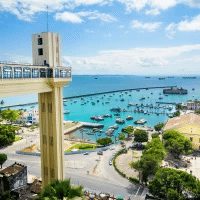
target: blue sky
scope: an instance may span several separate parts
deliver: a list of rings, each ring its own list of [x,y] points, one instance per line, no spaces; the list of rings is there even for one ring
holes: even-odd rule
[[[49,31],[60,33],[62,40],[62,45],[63,65],[73,67],[73,74],[116,74],[151,75],[178,75],[187,74],[189,75],[200,74],[200,0],[42,0],[0,0],[0,60],[5,61],[27,62],[32,63],[31,40],[31,34],[42,32],[46,31],[46,8],[47,4],[49,8]]]

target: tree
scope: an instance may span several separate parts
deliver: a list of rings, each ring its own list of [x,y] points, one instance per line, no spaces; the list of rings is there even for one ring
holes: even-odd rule
[[[186,107],[180,104],[176,104],[176,110],[182,110]]]
[[[129,138],[130,138],[133,133],[134,129],[132,126],[127,126],[129,127],[122,128],[122,132],[127,133]]]
[[[20,115],[18,110],[14,110],[6,109],[7,110],[2,110],[0,114],[2,118],[2,119],[7,120],[8,120],[12,123],[14,121],[15,121],[20,118]]]
[[[105,146],[113,142],[111,138],[105,137],[107,138],[101,138],[96,141],[98,144]]]
[[[189,194],[193,196],[197,199],[200,197],[200,181],[196,180],[196,178],[190,174],[186,172],[169,168],[160,168],[156,173],[152,181],[150,181],[149,186],[149,190],[151,194],[155,197],[159,199],[168,200],[179,200],[186,199],[186,198],[185,194]]]
[[[44,188],[40,194],[34,199],[39,200],[59,200],[64,200],[65,198],[70,199],[72,199],[76,197],[81,197],[83,194],[83,186],[77,186],[79,187],[71,186],[70,179],[66,180],[56,180],[52,182],[45,187]]]
[[[186,153],[191,153],[193,149],[192,144],[190,140],[185,138],[180,132],[173,130],[169,130],[165,132],[164,131],[163,138],[165,145],[165,147],[170,150],[170,151],[174,157],[174,158],[179,159],[180,154],[183,153],[188,154]]]
[[[5,103],[2,99],[0,103],[1,105],[5,105],[3,104]]]
[[[156,133],[154,133],[151,135],[152,139],[155,138],[159,138],[159,135]]]
[[[154,127],[156,131],[161,131],[161,130],[164,126],[166,124],[162,123],[160,123],[154,126]]]
[[[180,111],[179,110],[173,113],[173,117],[174,117],[180,116]]]
[[[137,142],[147,142],[148,140],[148,133],[144,130],[136,130],[134,133],[134,141]]]
[[[126,140],[126,138],[125,134],[121,133],[118,137],[117,139],[123,141],[121,140]]]
[[[7,155],[5,154],[0,154],[0,161],[1,169],[3,164],[7,159]]]

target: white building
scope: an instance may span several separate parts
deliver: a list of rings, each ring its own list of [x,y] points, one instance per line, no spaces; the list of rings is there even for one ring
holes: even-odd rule
[[[22,117],[18,120],[17,119],[16,123],[21,123],[25,122],[25,125],[29,125],[30,126],[35,124],[39,122],[39,120],[38,111],[36,110],[34,110],[28,113],[29,112],[26,112],[24,113]]]
[[[187,109],[190,110],[200,110],[200,100],[199,102],[196,98],[193,102],[192,100],[187,101]]]

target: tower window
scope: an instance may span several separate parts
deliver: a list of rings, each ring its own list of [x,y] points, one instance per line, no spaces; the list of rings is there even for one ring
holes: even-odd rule
[[[42,45],[43,43],[43,42],[42,38],[38,38],[38,45]]]
[[[38,51],[38,55],[43,55],[43,48],[39,48]]]

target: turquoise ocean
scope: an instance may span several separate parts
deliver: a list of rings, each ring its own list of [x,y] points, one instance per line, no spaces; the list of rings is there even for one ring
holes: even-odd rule
[[[152,127],[158,123],[166,122],[169,117],[165,114],[152,114],[148,115],[143,113],[136,113],[132,111],[136,108],[134,107],[127,107],[128,103],[137,104],[152,104],[156,106],[158,102],[168,102],[185,103],[189,100],[200,99],[200,77],[186,79],[180,76],[168,77],[161,77],[166,79],[159,80],[158,76],[145,77],[143,76],[116,76],[118,75],[111,76],[107,75],[103,76],[81,75],[74,75],[71,83],[63,88],[63,97],[79,96],[80,95],[119,90],[128,90],[123,92],[123,95],[119,92],[91,96],[80,98],[67,99],[67,102],[64,102],[64,110],[70,110],[69,114],[64,114],[64,120],[80,121],[85,122],[95,122],[89,118],[96,115],[112,114],[112,118],[107,118],[97,123],[104,124],[103,130],[107,130],[111,126],[115,124],[116,117],[109,109],[115,107],[120,107],[127,110],[127,112],[121,112],[119,117],[125,120],[125,124],[119,125],[119,129],[114,132],[114,136],[111,138],[117,137],[122,128],[129,125],[134,125],[134,121],[142,118],[147,120],[146,126]],[[167,96],[163,95],[163,89],[143,89],[139,91],[134,90],[130,91],[131,89],[138,88],[159,87],[164,86],[178,86],[188,90],[188,95],[169,95]],[[5,104],[4,106],[9,105],[13,105],[32,102],[37,102],[37,95],[33,94],[34,95],[29,95],[10,97],[4,98]],[[84,138],[87,138],[93,140],[106,136],[105,133],[96,133],[98,134],[90,135],[84,134]],[[21,107],[15,107],[11,109],[19,109],[21,108],[29,110],[33,109],[33,104]],[[76,137],[82,137],[82,134],[79,130],[74,133]],[[129,115],[133,116],[133,120],[127,121],[126,118]],[[163,112],[163,108],[155,110],[154,108],[152,111]],[[143,108],[144,111],[150,110],[150,108]],[[162,106],[169,106],[166,104],[159,104]],[[164,99],[158,99],[161,95]],[[141,101],[142,97],[146,98]],[[38,108],[36,104],[34,108]],[[173,112],[175,108],[169,112]],[[168,112],[170,111],[166,110],[164,111]],[[124,101],[120,100],[124,99]]]

